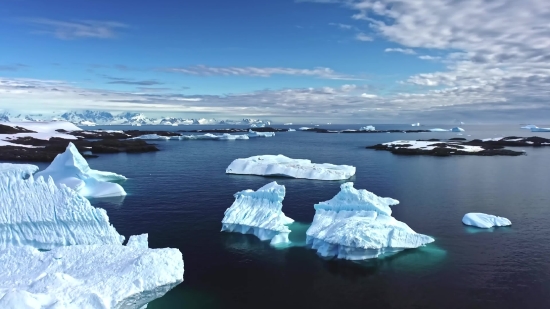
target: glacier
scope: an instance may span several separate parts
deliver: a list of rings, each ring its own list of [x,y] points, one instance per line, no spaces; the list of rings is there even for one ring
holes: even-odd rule
[[[251,137],[271,137],[275,136],[275,132],[260,132],[254,131],[250,129],[248,133],[248,136]]]
[[[495,226],[509,226],[512,224],[510,220],[506,218],[487,214],[481,213],[467,213],[462,220],[463,224],[480,228],[491,228]]]
[[[162,296],[175,286],[183,281],[184,264],[181,253],[178,249],[151,249],[144,247],[113,245],[79,245],[56,248],[45,252],[28,246],[0,249],[0,308],[5,309],[101,309],[143,309],[151,301]]]
[[[326,163],[320,164],[313,163],[309,160],[305,159],[295,159],[289,158],[283,155],[262,155],[246,158],[240,158],[233,161],[226,169],[226,173],[231,174],[242,174],[266,176],[282,176],[294,178],[299,178],[317,180],[345,180],[355,175],[356,169],[354,166],[342,165],[335,165]]]
[[[221,231],[234,232],[245,234],[252,234],[263,241],[270,240],[273,246],[290,243],[288,236],[291,231],[287,225],[295,221],[290,218],[286,217],[282,210],[282,202],[285,196],[285,187],[274,182],[265,185],[256,191],[250,190],[241,191],[234,194],[235,200],[233,204],[225,211]]]
[[[1,167],[5,164],[0,164],[0,249],[4,249],[9,246],[18,246],[29,245],[39,249],[46,250],[61,246],[73,245],[122,244],[125,236],[120,235],[110,223],[105,210],[91,206],[88,200],[64,185],[56,185],[52,179],[40,177],[35,179],[32,175],[27,180],[20,176],[29,172],[28,166],[22,166],[19,176],[12,171],[7,172]]]
[[[41,177],[52,177],[55,182],[59,184],[63,184],[73,189],[85,197],[94,197],[94,198],[126,195],[125,191],[119,184],[111,182],[127,180],[127,178],[116,173],[100,171],[91,169],[86,161],[71,142],[64,153],[58,154],[50,165],[46,169],[35,174],[35,178]]]
[[[331,200],[319,203],[314,206],[316,212],[312,224],[306,233],[306,245],[317,251],[320,256],[327,258],[334,258],[352,260],[363,260],[393,254],[406,249],[419,247],[434,241],[434,239],[426,235],[416,233],[406,224],[391,217],[391,206],[400,203],[395,199],[379,197],[369,191],[355,189],[352,182],[341,184],[341,191]]]

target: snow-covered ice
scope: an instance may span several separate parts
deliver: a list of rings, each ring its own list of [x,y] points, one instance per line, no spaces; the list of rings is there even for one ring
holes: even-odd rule
[[[465,130],[459,127],[454,127],[449,131],[454,132],[464,132]]]
[[[433,142],[427,141],[405,140],[399,140],[382,144],[385,145],[392,146],[397,148],[418,149],[425,150],[427,151],[432,150],[437,147],[438,144],[444,143],[439,141]],[[458,142],[444,142],[447,146],[444,148],[455,149],[467,152],[479,152],[485,150],[481,146],[477,146],[463,145]],[[458,147],[452,147],[456,145]]]
[[[298,130],[303,131],[311,129],[312,128],[306,127],[301,127],[299,128],[298,129]]]
[[[447,132],[451,131],[447,129],[435,128],[434,129],[430,129],[429,131],[434,132]]]
[[[294,132],[297,130],[290,128],[289,128],[287,132]]]
[[[487,214],[481,213],[467,213],[462,220],[463,224],[480,228],[490,228],[496,226],[509,226],[512,224],[510,220],[506,218]]]
[[[148,248],[148,234],[146,233],[145,234],[137,235],[131,235],[126,246],[138,248]]]
[[[539,128],[535,125],[524,125],[526,126],[522,126],[521,129],[530,129],[528,130],[535,128]]]
[[[295,159],[289,158],[283,155],[262,155],[246,158],[240,158],[233,161],[226,169],[226,173],[231,174],[242,174],[266,176],[280,176],[298,178],[320,180],[344,180],[350,178],[355,174],[356,170],[355,166],[341,165],[336,165],[324,163],[320,164],[313,163],[309,160],[305,159]]]
[[[57,155],[53,162],[46,169],[35,174],[35,178],[42,176],[46,178],[51,176],[55,182],[59,184],[63,184],[75,190],[82,195],[88,197],[108,197],[126,195],[126,193],[120,185],[110,181],[124,181],[126,177],[111,172],[107,172],[90,169],[88,164],[72,143],[69,143],[65,152]]]
[[[271,240],[271,245],[285,244],[290,242],[288,238],[290,231],[287,225],[295,221],[285,216],[282,210],[282,202],[285,196],[285,186],[276,184],[278,182],[272,182],[265,185],[256,191],[250,190],[251,189],[238,192],[234,195],[235,199],[234,203],[225,211],[225,215],[222,221],[222,231],[235,232],[246,234],[253,234],[263,241],[267,240]]]
[[[30,164],[18,164],[4,163],[0,163],[0,177],[14,176],[14,177],[23,179],[29,177],[35,173],[39,168],[37,166]]]
[[[398,201],[390,198],[381,198],[366,190],[356,190],[350,182],[341,185],[341,190],[333,199],[314,205],[316,213],[312,224],[306,233],[307,237],[306,244],[317,251],[322,257],[355,260],[362,260],[392,254],[406,249],[419,247],[434,241],[431,237],[414,232],[408,225],[391,217],[391,211],[390,206],[398,204]]]
[[[375,131],[375,127],[371,125],[369,125],[367,126],[362,127],[358,130],[361,131]]]
[[[43,252],[31,247],[11,247],[0,250],[0,308],[5,309],[100,309],[142,309],[151,301],[162,296],[175,286],[183,281],[184,266],[181,253],[178,249],[151,249],[144,247],[113,245],[79,245],[55,248],[50,251]]]
[[[250,137],[271,137],[275,136],[275,132],[259,132],[251,130],[249,130],[248,135]]]
[[[59,129],[70,131],[77,131],[82,130],[70,122],[57,121],[55,122],[0,122],[0,124],[13,127],[19,127],[36,132],[37,133],[26,133],[4,134],[0,134],[0,146],[12,146],[34,148],[34,146],[11,143],[10,141],[20,138],[29,137],[42,140],[48,140],[51,138],[59,138],[73,140],[78,139],[75,136],[55,131]]]
[[[250,136],[243,134],[237,135],[233,135],[226,133],[225,133],[221,135],[217,135],[209,133],[207,133],[203,135],[185,135],[180,137],[181,140],[248,140]]]
[[[411,124],[411,126],[416,127],[420,126],[420,123],[415,123]]]
[[[104,244],[122,244],[124,239],[110,223],[105,210],[91,206],[89,201],[70,188],[56,185],[51,178],[35,178],[31,176],[27,179],[20,177],[28,171],[28,167],[23,165],[18,176],[11,169],[6,173],[0,167],[0,250],[9,246],[29,245],[41,249],[51,249],[58,246]]]
[[[130,139],[149,140],[169,140],[171,139],[170,136],[163,136],[156,134],[145,134],[147,135],[143,135],[131,138]]]

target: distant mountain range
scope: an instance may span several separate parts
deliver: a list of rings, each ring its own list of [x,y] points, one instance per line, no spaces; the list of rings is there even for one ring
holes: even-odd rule
[[[239,121],[208,119],[204,118],[196,119],[190,119],[171,117],[150,118],[141,113],[124,112],[119,114],[114,114],[104,111],[99,111],[86,110],[82,111],[73,111],[61,113],[41,114],[26,114],[4,111],[0,111],[0,122],[41,121],[68,121],[80,126],[111,125],[130,125],[134,126],[149,125],[243,125],[247,125],[253,127],[260,127],[271,124],[271,121],[254,119],[243,119]]]

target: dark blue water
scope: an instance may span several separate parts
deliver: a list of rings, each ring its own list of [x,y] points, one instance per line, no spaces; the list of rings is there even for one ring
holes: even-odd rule
[[[122,200],[92,201],[93,205],[107,209],[112,224],[124,236],[149,232],[150,247],[171,247],[181,249],[185,262],[184,282],[162,298],[150,303],[149,308],[411,308],[550,308],[550,189],[550,149],[526,149],[529,155],[517,157],[417,157],[397,156],[387,152],[363,149],[368,145],[400,139],[455,138],[457,133],[394,134],[319,134],[307,132],[278,133],[274,138],[252,139],[245,141],[175,141],[157,142],[161,151],[156,153],[104,155],[88,161],[92,168],[119,173],[131,178],[123,185],[129,195]],[[318,163],[349,164],[357,167],[357,174],[351,179],[357,187],[400,200],[401,204],[393,207],[393,216],[418,232],[432,236],[436,242],[424,248],[406,251],[388,258],[373,260],[361,265],[345,261],[324,261],[314,251],[300,247],[278,250],[250,235],[220,233],[222,215],[233,201],[233,193],[246,189],[256,189],[273,180],[287,187],[287,195],[282,205],[285,214],[299,222],[291,237],[301,238],[314,215],[313,204],[332,198],[339,190],[340,181],[320,181],[252,176],[225,175],[225,169],[233,159],[263,154],[282,154],[295,158],[306,158]],[[509,218],[514,226],[483,231],[463,226],[460,220],[466,212],[484,212]],[[531,136],[531,132],[512,126],[465,126],[464,138],[476,138],[516,135]],[[163,129],[192,129],[188,127],[168,127]]]

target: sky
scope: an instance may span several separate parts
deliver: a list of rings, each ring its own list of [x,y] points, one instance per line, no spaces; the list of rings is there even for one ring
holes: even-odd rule
[[[224,119],[255,118],[297,122],[315,120],[339,123],[469,122],[473,123],[538,122],[550,119],[550,1],[546,0],[175,0],[141,0],[0,0],[0,109],[33,112],[76,110],[135,111],[155,116],[203,117]]]

